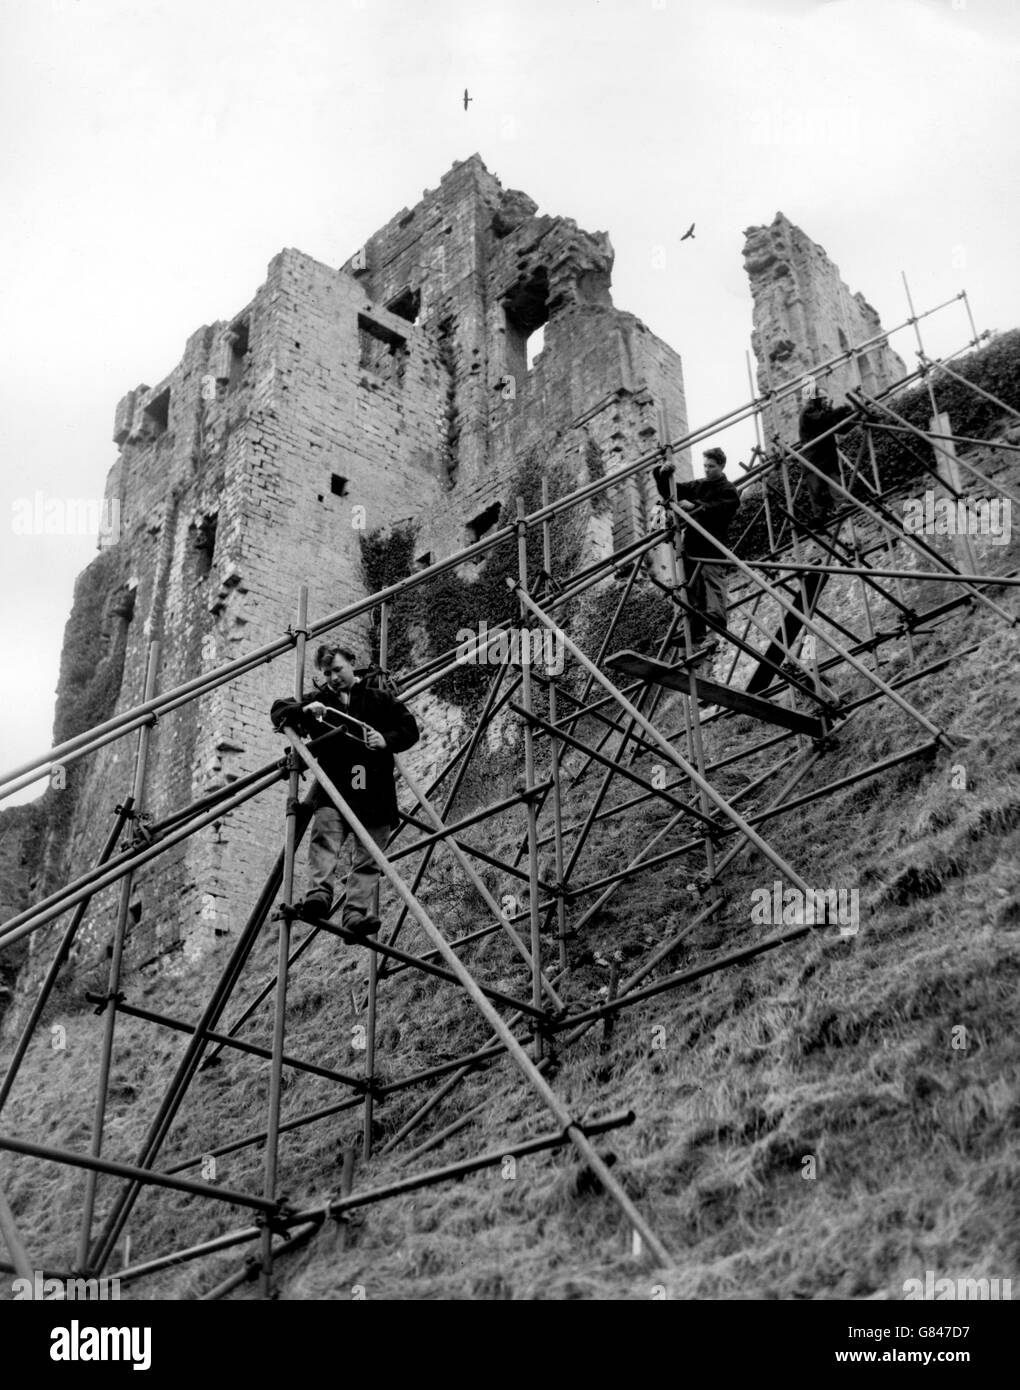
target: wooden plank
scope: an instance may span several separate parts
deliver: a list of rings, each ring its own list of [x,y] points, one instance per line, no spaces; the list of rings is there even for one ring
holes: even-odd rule
[[[825,734],[822,720],[774,704],[768,700],[700,676],[693,676],[683,664],[670,666],[630,650],[625,650],[608,657],[606,664],[614,669],[649,681],[754,718],[818,738]]]

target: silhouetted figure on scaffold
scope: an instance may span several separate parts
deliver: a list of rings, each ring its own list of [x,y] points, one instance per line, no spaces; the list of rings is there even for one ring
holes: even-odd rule
[[[369,685],[377,668],[354,669],[354,651],[328,642],[320,645],[314,659],[322,681],[300,700],[279,699],[272,704],[271,718],[275,728],[289,724],[311,740],[310,749],[377,846],[382,850],[399,821],[393,755],[410,749],[420,738],[417,723],[405,705],[380,685]],[[305,918],[321,919],[332,914],[341,850],[352,831],[322,788],[317,786],[308,860],[310,887],[301,907]],[[379,918],[371,912],[373,891],[379,880],[379,871],[367,850],[355,839],[352,866],[346,881],[341,926],[359,935],[369,935],[379,930]]]
[[[852,406],[835,407],[829,397],[820,390],[816,390],[803,407],[799,421],[800,443],[798,451],[828,479],[839,480],[839,463],[837,435],[843,431],[828,432],[854,414]],[[819,531],[827,526],[834,508],[835,495],[829,483],[810,470],[804,469],[804,475],[808,498],[810,525]],[[823,434],[827,438],[817,439]]]
[[[709,637],[706,615],[720,628],[727,628],[727,566],[701,563],[705,559],[723,559],[717,546],[693,527],[683,526],[680,547],[686,574],[686,600],[695,611],[690,616],[691,638],[694,649],[690,662],[697,664],[710,660],[719,645]],[[739,493],[725,475],[726,455],[719,447],[703,452],[704,478],[686,483],[675,483],[675,469],[672,463],[656,464],[653,473],[659,494],[669,502],[672,483],[679,506],[685,510],[719,542],[728,543],[729,529],[740,503]]]

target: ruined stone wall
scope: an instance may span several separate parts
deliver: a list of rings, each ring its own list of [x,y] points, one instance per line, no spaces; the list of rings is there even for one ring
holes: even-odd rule
[[[449,369],[445,398],[438,403],[446,426],[443,480],[455,503],[442,499],[421,519],[421,551],[438,560],[473,540],[468,524],[501,499],[515,462],[535,444],[553,450],[571,430],[565,453],[581,448],[587,437],[605,435],[608,472],[641,456],[655,436],[658,406],[665,405],[674,437],[685,430],[686,414],[680,357],[632,316],[613,309],[610,291],[613,250],[605,233],[584,233],[569,219],[536,216],[536,204],[522,192],[505,190],[476,156],[454,167],[414,209],[404,209],[345,264],[380,303],[418,315],[418,323]],[[543,327],[545,348],[528,368],[527,339]],[[632,409],[620,402],[640,397]]]
[[[117,406],[113,436],[121,451],[109,474],[106,497],[120,504],[121,534],[89,571],[71,621],[96,627],[97,654],[115,650],[123,669],[104,716],[141,700],[149,642],[161,642],[158,689],[166,691],[275,639],[295,623],[299,585],[308,584],[311,622],[364,596],[359,538],[367,531],[416,518],[422,552],[441,560],[473,539],[472,523],[498,499],[525,451],[546,448],[549,461],[570,460],[580,482],[588,479],[591,450],[609,473],[647,454],[656,444],[663,408],[673,439],[687,428],[680,359],[637,320],[613,308],[609,290],[613,253],[605,233],[586,234],[567,218],[539,217],[532,199],[502,187],[476,156],[454,166],[415,208],[399,213],[337,270],[292,249],[275,256],[254,299],[236,315],[194,332],[177,367],[155,387],[137,386]],[[128,964],[205,950],[234,935],[283,840],[284,782],[143,869],[133,888]],[[294,688],[291,661],[266,664],[160,719],[152,737],[144,810],[155,820],[281,756],[282,744],[267,722],[270,702]],[[87,759],[68,794],[61,825],[45,848],[54,885],[94,860],[132,780],[133,735]],[[591,547],[620,545],[650,524],[648,481],[646,477],[620,486],[609,517],[592,512]],[[425,774],[450,754],[462,722],[461,712],[429,694],[417,710],[426,735],[411,764]],[[118,894],[114,888],[95,901],[79,938],[78,969],[103,965]],[[371,623],[365,617],[341,635],[367,655]],[[544,326],[545,348],[529,366],[526,340]],[[31,940],[41,961],[53,942],[45,932]]]
[[[753,299],[752,349],[758,361],[758,389],[761,395],[796,378],[852,347],[883,334],[878,314],[860,293],[851,293],[823,249],[779,212],[770,226],[749,227],[745,233],[744,260]],[[838,405],[848,389],[861,385],[869,394],[887,387],[907,374],[903,360],[881,340],[857,355],[857,365],[848,360],[820,383]],[[789,399],[766,411],[765,436],[795,442],[798,437],[799,400]]]

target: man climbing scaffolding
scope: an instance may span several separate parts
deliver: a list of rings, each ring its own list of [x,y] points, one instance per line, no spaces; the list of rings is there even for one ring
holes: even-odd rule
[[[808,461],[829,479],[839,480],[839,461],[837,435],[843,431],[833,429],[855,413],[851,406],[836,407],[825,393],[818,388],[807,400],[801,412],[799,422],[800,441],[799,450]],[[807,492],[810,524],[817,528],[825,528],[834,508],[834,493],[829,483],[809,469],[804,469],[804,475]]]
[[[691,660],[694,665],[710,660],[718,648],[715,640],[707,640],[706,615],[724,630],[727,625],[727,594],[726,567],[716,564],[702,564],[703,559],[722,559],[718,546],[694,528],[684,526],[680,550],[686,570],[686,599],[695,611],[690,618],[692,644],[695,648]],[[693,518],[719,541],[727,543],[730,526],[740,504],[739,493],[725,476],[726,456],[721,448],[712,448],[703,453],[704,478],[686,483],[675,483],[675,467],[671,462],[655,465],[653,473],[659,494],[668,502],[674,494],[681,508],[690,511]]]
[[[275,728],[288,724],[313,741],[310,746],[325,772],[379,847],[384,848],[399,819],[395,786],[393,754],[409,749],[420,739],[417,723],[405,705],[365,671],[355,672],[356,654],[348,648],[323,643],[316,652],[315,663],[322,677],[314,692],[298,701],[281,699],[273,703],[270,717]],[[309,852],[309,889],[302,908],[305,917],[322,918],[331,915],[339,857],[350,830],[321,787],[317,788]],[[372,895],[380,874],[364,846],[356,841],[344,898],[341,926],[362,936],[378,931],[381,922],[372,912]]]

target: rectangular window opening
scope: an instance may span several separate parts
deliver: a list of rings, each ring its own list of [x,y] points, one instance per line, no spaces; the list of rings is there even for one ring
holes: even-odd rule
[[[528,336],[526,343],[526,364],[528,372],[532,370],[536,358],[544,349],[544,333],[545,327],[543,323]]]
[[[170,388],[167,387],[149,402],[144,409],[146,432],[148,439],[156,439],[167,432],[169,420]]]
[[[406,287],[403,291],[388,303],[386,307],[389,312],[413,324],[417,324],[421,302],[421,291]]]
[[[346,496],[348,491],[348,479],[340,475],[333,473],[331,477],[330,489],[332,494],[342,498]]]
[[[497,502],[486,509],[467,525],[468,543],[473,544],[483,538],[496,524],[499,518],[501,508],[501,504]]]
[[[250,343],[250,333],[248,321],[240,320],[232,324],[228,337],[230,348],[228,369],[229,373],[227,387],[228,391],[236,389],[243,379]]]
[[[406,360],[406,338],[359,312],[358,321],[361,369],[370,371],[383,379],[401,384]]]
[[[194,531],[193,545],[197,556],[197,568],[199,577],[205,577],[210,573],[215,552],[218,521],[218,513],[207,513],[191,524]]]
[[[406,339],[395,331],[359,313],[358,324],[363,353],[374,345],[382,345],[391,355],[406,348]]]
[[[506,372],[515,377],[522,378],[531,370],[535,358],[544,346],[544,334],[540,334],[549,317],[548,296],[549,287],[548,272],[544,266],[540,266],[526,278],[519,281],[503,298],[506,325],[505,333]]]

